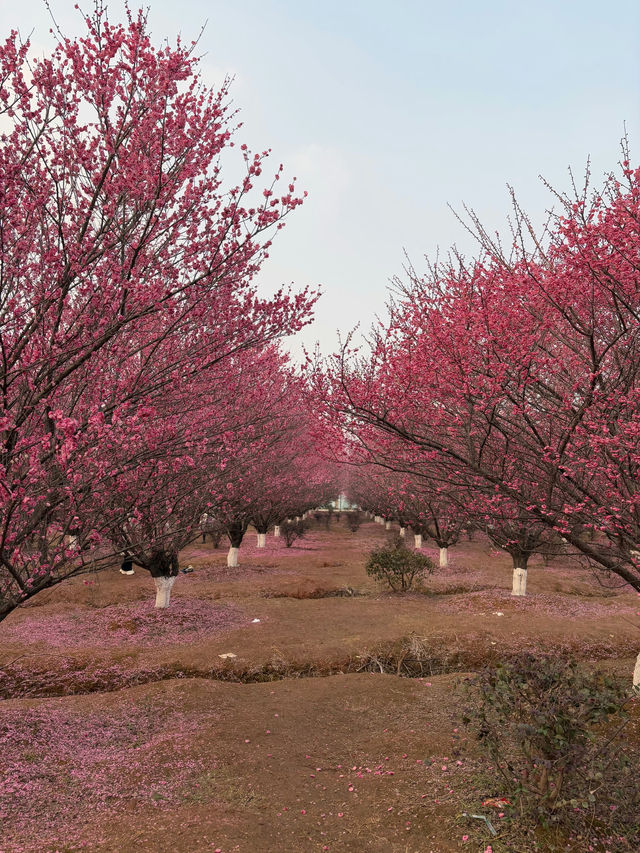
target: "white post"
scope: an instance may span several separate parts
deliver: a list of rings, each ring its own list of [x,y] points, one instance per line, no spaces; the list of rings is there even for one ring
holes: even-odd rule
[[[513,571],[513,576],[512,595],[517,596],[525,596],[526,593],[527,570],[516,566]]]
[[[227,567],[236,567],[238,564],[238,556],[239,548],[231,546],[229,549],[227,557]]]
[[[279,538],[281,534],[280,527],[279,525],[275,525],[274,528],[273,532],[274,538]]]
[[[442,569],[448,567],[448,547],[443,547],[445,548],[440,548],[440,552],[439,565]]]
[[[400,537],[405,537],[406,533],[406,528],[402,526],[401,525],[399,532]]]
[[[390,530],[392,525],[391,526],[391,521],[387,520],[385,523],[385,530]]]
[[[634,670],[633,677],[633,687],[640,689],[640,653],[637,658]]]
[[[162,576],[154,578],[157,593],[156,594],[155,608],[164,609],[169,607],[171,591],[173,585],[176,579],[175,576],[171,577],[167,576]]]
[[[422,548],[422,535],[420,534],[414,534],[414,545],[416,549],[418,549]]]
[[[257,533],[257,547],[260,548],[265,548],[266,544],[266,534],[261,533]]]

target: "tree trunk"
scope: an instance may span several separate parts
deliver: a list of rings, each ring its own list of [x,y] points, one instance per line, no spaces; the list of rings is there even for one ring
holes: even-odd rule
[[[406,528],[403,526],[401,526],[399,530],[399,536],[404,538],[406,534]]]
[[[440,568],[448,568],[448,547],[441,547],[440,550],[439,560],[439,564]]]
[[[640,689],[640,653],[637,658],[634,670],[633,677],[633,687]]]
[[[247,529],[247,524],[243,521],[233,521],[227,524],[226,529],[227,534],[231,547],[238,549],[240,547]]]
[[[391,521],[387,520],[385,523],[385,530],[390,530],[392,525],[391,526]]]
[[[420,534],[415,534],[414,537],[414,545],[415,549],[419,549],[422,548],[422,535]]]
[[[161,609],[165,609],[169,606],[171,590],[179,571],[178,556],[176,552],[166,551],[161,548],[158,548],[151,551],[147,567],[151,575],[154,579],[156,588],[156,596],[155,607]]]
[[[171,591],[173,585],[176,579],[175,576],[157,576],[154,579],[157,592],[156,593],[155,608],[162,609],[169,608]]]
[[[280,525],[276,525],[274,526],[274,530],[273,532],[274,538],[279,538],[281,534]]]
[[[512,558],[513,565],[512,588],[512,595],[517,596],[526,596],[527,570],[528,560],[531,552],[524,551],[517,547],[513,547],[508,550]]]
[[[152,577],[175,577],[179,574],[178,556],[176,552],[167,551],[160,549],[155,549],[151,551],[148,561],[146,565]]]
[[[237,547],[231,546],[228,552],[227,559],[227,567],[236,567],[238,564],[238,556],[239,548]]]
[[[527,570],[520,567],[514,567],[512,581],[512,595],[517,596],[525,596],[526,592]]]
[[[266,534],[262,533],[258,533],[257,536],[257,547],[260,548],[265,548],[266,544]]]

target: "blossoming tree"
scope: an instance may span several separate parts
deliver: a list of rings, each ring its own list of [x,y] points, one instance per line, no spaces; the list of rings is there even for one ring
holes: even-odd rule
[[[251,281],[267,256],[272,235],[301,200],[289,183],[277,194],[282,167],[265,183],[263,176],[268,152],[254,154],[240,146],[246,174],[237,185],[224,184],[220,156],[233,146],[234,118],[227,105],[227,86],[212,91],[203,84],[191,46],[152,47],[143,13],[130,16],[126,25],[112,25],[101,6],[86,21],[86,35],[77,39],[61,38],[51,57],[33,60],[14,31],[0,47],[0,256],[0,336],[2,395],[0,402],[0,618],[28,596],[81,569],[103,539],[104,530],[95,498],[101,488],[118,490],[122,472],[129,472],[160,395],[177,384],[187,393],[189,382],[240,352],[297,330],[308,320],[313,294],[279,292],[270,300],[260,300]],[[100,451],[115,431],[123,438],[117,465]],[[131,435],[132,459],[123,459]]]
[[[455,256],[420,277],[412,271],[391,309],[388,325],[375,334],[370,357],[338,355],[331,369],[334,407],[344,413],[348,424],[358,421],[394,437],[428,460],[436,460],[454,477],[476,479],[481,490],[491,490],[519,507],[528,517],[558,534],[607,575],[640,591],[640,490],[638,484],[640,433],[640,307],[637,283],[640,264],[640,172],[624,161],[619,175],[610,177],[601,193],[560,198],[563,210],[551,224],[544,245],[533,233],[525,216],[519,214],[509,255],[474,221],[483,253],[472,263]]]

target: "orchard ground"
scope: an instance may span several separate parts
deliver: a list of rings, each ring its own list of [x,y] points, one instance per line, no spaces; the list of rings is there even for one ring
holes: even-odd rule
[[[238,569],[226,568],[226,551],[198,542],[180,554],[180,564],[195,569],[177,580],[169,611],[155,611],[153,580],[139,568],[133,577],[122,576],[117,568],[70,580],[31,599],[0,625],[0,739],[4,768],[0,789],[1,851],[61,851],[197,851],[303,853],[315,851],[430,853],[524,850],[515,844],[510,813],[482,805],[484,798],[501,796],[499,781],[487,786],[487,768],[460,724],[461,699],[455,685],[482,664],[518,650],[570,651],[576,658],[630,680],[640,641],[640,599],[636,593],[604,588],[583,565],[562,557],[546,568],[536,557],[530,564],[527,599],[512,599],[510,560],[479,537],[451,549],[448,569],[435,569],[422,592],[399,596],[381,591],[365,572],[366,555],[389,535],[378,525],[367,523],[355,534],[334,521],[328,531],[318,524],[290,549],[269,534],[265,550],[255,548],[255,534],[247,534]],[[640,715],[636,702],[626,740],[638,747]],[[489,815],[499,834],[493,839],[483,823],[460,816],[464,812]],[[588,839],[572,838],[564,846],[539,849],[588,850]],[[616,850],[637,850],[637,839],[616,839]],[[422,550],[437,559],[436,548]]]

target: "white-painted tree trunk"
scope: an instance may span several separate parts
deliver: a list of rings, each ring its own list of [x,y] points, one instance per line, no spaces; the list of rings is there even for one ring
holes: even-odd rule
[[[385,530],[390,530],[392,525],[391,526],[391,521],[386,521],[385,524]]]
[[[157,592],[156,593],[155,608],[164,609],[169,607],[171,591],[173,585],[176,579],[175,576],[162,576],[154,578],[154,579]]]
[[[527,573],[526,569],[516,567],[513,571],[513,578],[512,595],[517,596],[526,596],[526,589]]]
[[[375,517],[374,515],[374,522],[378,524],[381,523],[382,520],[381,517],[376,515]]]
[[[420,534],[415,534],[414,537],[414,546],[417,550],[418,549],[422,548],[422,535]]]
[[[633,677],[633,687],[640,689],[640,653],[637,658],[634,670]]]
[[[229,549],[227,557],[227,567],[236,567],[238,564],[238,556],[239,548],[231,546]]]
[[[401,526],[399,530],[399,533],[400,537],[405,537],[406,533],[406,528]]]
[[[439,565],[442,569],[448,567],[448,549],[449,548],[445,547],[440,549],[439,561]]]
[[[279,538],[281,534],[280,526],[275,524],[273,532],[274,538]]]
[[[265,548],[266,544],[266,534],[261,533],[257,533],[257,547],[260,548]]]

